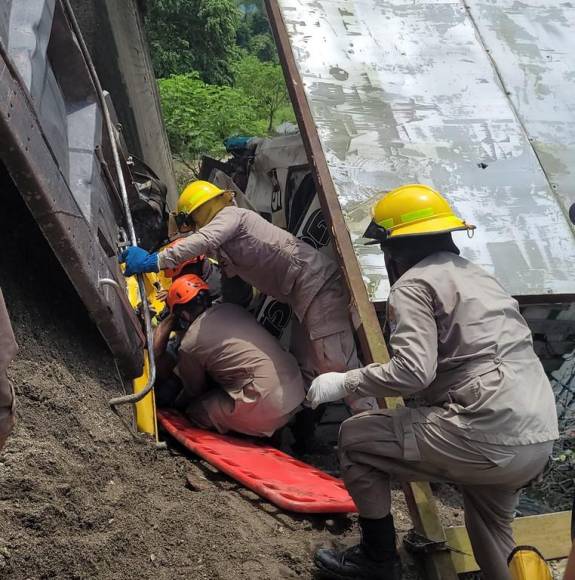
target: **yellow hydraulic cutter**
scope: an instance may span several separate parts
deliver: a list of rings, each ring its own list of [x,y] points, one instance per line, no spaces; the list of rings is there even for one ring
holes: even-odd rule
[[[153,389],[141,400],[135,404],[136,425],[139,432],[145,433],[153,436],[157,439],[158,435],[155,398]],[[171,281],[161,274],[150,273],[144,275],[144,284],[146,292],[146,297],[151,313],[157,315],[161,313],[164,307],[164,302],[158,298],[158,292],[168,289]],[[133,390],[134,394],[141,392],[149,382],[149,362],[148,349],[144,350],[144,366],[142,375],[133,380]],[[140,291],[136,277],[132,276],[127,279],[127,290],[130,303],[135,310],[139,309],[141,305]]]

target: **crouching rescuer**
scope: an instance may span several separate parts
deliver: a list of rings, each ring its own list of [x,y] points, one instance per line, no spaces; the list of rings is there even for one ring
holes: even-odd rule
[[[425,185],[408,185],[388,193],[373,207],[373,220],[364,236],[380,244],[391,284],[387,315],[391,360],[385,364],[374,364],[344,373],[327,373],[315,379],[307,395],[313,406],[339,399],[352,393],[382,397],[417,397],[425,402],[419,406],[369,412],[351,417],[342,424],[339,437],[339,457],[344,481],[359,509],[362,543],[342,552],[323,548],[317,552],[314,560],[325,576],[335,578],[402,578],[391,511],[390,478],[406,481],[444,481],[458,484],[463,495],[465,522],[476,559],[486,579],[509,580],[507,560],[514,547],[511,526],[520,489],[541,475],[550,455],[553,441],[559,436],[553,392],[533,348],[531,333],[515,302],[492,276],[460,256],[449,232],[474,229],[456,216],[442,195]]]
[[[172,371],[178,376],[182,386],[167,403],[183,411],[196,426],[225,433],[231,431],[254,436],[270,436],[278,429],[284,426],[300,408],[305,396],[304,382],[295,359],[282,349],[278,341],[270,334],[244,309],[234,304],[222,303],[212,304],[208,285],[196,275],[184,275],[173,281],[166,299],[171,314],[158,325],[154,338],[154,353],[157,361],[159,382],[158,397],[166,401],[163,384],[168,385]],[[168,342],[172,330],[177,333],[179,345],[176,356],[170,353]]]

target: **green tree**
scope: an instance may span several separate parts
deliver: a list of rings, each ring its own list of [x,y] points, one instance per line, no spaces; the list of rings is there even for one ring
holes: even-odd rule
[[[227,137],[237,134],[258,135],[265,132],[265,124],[258,120],[257,112],[249,98],[243,91],[227,86],[210,85],[203,82],[196,73],[185,75],[179,75],[158,81],[167,132],[173,153],[182,161],[187,162],[199,159],[204,154],[219,156],[225,153],[223,142]]]
[[[233,80],[233,64],[238,58],[236,38],[241,16],[239,8],[234,0],[149,0],[145,19],[146,32],[151,49],[153,63],[156,77],[161,78],[176,74],[184,74],[194,70],[199,72],[201,78],[206,82],[220,84],[230,84]]]
[[[259,117],[267,120],[267,130],[271,133],[279,110],[288,111],[283,120],[293,120],[294,117],[281,67],[274,63],[263,62],[253,56],[246,56],[237,63],[235,70],[235,87],[242,90],[252,101]]]
[[[260,60],[266,62],[278,63],[279,60],[276,46],[273,37],[268,33],[263,33],[251,37],[248,42],[247,47],[249,54],[255,56]]]
[[[237,45],[252,55],[257,56],[260,60],[268,62],[277,62],[278,58],[276,46],[270,31],[269,23],[266,12],[263,0],[236,0],[242,16],[237,32]]]

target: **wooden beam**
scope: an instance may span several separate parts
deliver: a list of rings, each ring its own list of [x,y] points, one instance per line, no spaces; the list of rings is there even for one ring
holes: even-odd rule
[[[322,147],[291,47],[285,23],[277,0],[266,0],[266,5],[291,99],[317,187],[318,195],[324,216],[330,226],[337,256],[361,323],[357,331],[365,363],[374,362],[384,363],[390,360],[379,321],[374,307],[369,298],[339,202],[337,194]],[[446,539],[432,492],[428,483],[410,483],[403,486],[412,521],[417,532],[430,539],[441,542]],[[437,552],[426,558],[425,564],[429,580],[456,580],[457,576],[449,552]],[[388,408],[403,406],[401,398],[389,398],[384,401]]]
[[[570,530],[571,520],[571,511],[517,518],[513,524],[514,535],[517,545],[531,545],[537,548],[547,560],[567,557],[571,548]],[[464,526],[446,528],[446,534],[449,547],[458,550],[451,553],[452,560],[459,574],[480,570],[472,554],[472,548]]]

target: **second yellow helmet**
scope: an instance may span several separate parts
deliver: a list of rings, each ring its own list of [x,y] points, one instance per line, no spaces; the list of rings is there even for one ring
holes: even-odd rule
[[[177,207],[177,213],[188,215],[210,200],[223,194],[225,191],[207,181],[197,180],[187,185],[182,192],[178,200]]]
[[[456,215],[447,201],[440,193],[428,186],[420,184],[408,184],[393,190],[383,196],[372,208],[372,220],[363,237],[374,239],[375,243],[406,236],[429,235],[449,232],[459,230],[474,230],[475,226],[468,224]]]

